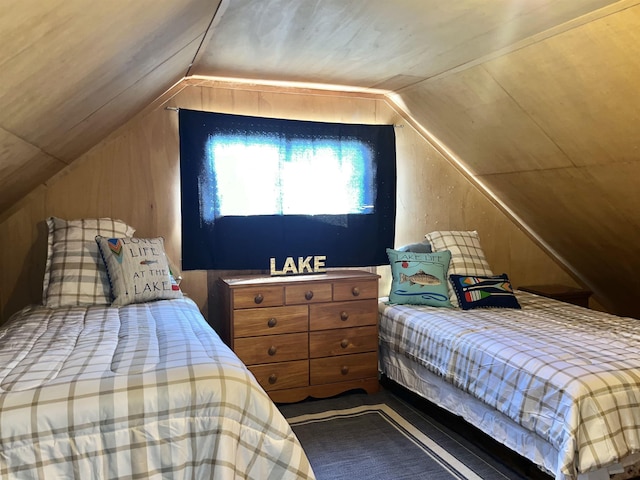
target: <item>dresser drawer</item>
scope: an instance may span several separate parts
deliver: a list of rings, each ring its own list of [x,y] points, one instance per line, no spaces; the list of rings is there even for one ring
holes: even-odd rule
[[[238,289],[234,290],[232,309],[237,309],[261,307],[280,306],[284,304],[284,288],[281,286],[265,286],[257,285],[246,288]]]
[[[310,385],[318,385],[346,381],[377,376],[377,352],[366,353],[322,358],[310,360]]]
[[[309,352],[310,358],[315,358],[366,352],[377,351],[378,345],[378,335],[376,326],[367,326],[363,327],[344,328],[333,330],[325,330],[310,332],[309,343]]]
[[[307,360],[261,365],[254,365],[248,367],[261,385],[266,391],[291,388],[304,387],[309,384],[309,365]]]
[[[368,300],[363,300],[313,305],[309,306],[310,311],[309,326],[310,330],[323,330],[358,326],[373,325],[377,325],[377,299],[372,299]]]
[[[308,358],[308,332],[298,333],[257,337],[247,337],[234,339],[234,351],[243,362],[247,365],[278,362],[302,359]]]
[[[288,305],[313,303],[324,302],[330,302],[332,299],[332,283],[313,283],[315,284],[289,285],[285,286],[285,303]]]
[[[333,288],[333,301],[343,301],[363,299],[377,299],[378,295],[378,281],[377,280],[354,280],[351,282],[335,282]]]
[[[300,332],[306,332],[308,329],[308,307],[304,305],[298,306],[271,307],[237,310],[234,312],[233,329],[234,338]]]

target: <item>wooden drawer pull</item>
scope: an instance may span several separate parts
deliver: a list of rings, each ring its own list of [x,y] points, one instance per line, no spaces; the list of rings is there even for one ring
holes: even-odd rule
[[[270,317],[267,323],[268,327],[271,328],[275,327],[277,324],[277,319],[272,317],[271,319]]]
[[[340,318],[342,321],[346,321],[349,317],[349,316],[348,312],[344,311],[343,310],[340,314]]]
[[[308,299],[308,301],[312,299],[314,295],[313,291],[310,291],[310,290],[306,292],[304,296],[307,301]]]
[[[275,374],[271,374],[268,378],[268,383],[272,385],[276,383],[278,378],[276,374],[274,373]]]
[[[341,374],[343,375],[347,375],[349,372],[349,367],[347,366],[343,366],[341,369]]]
[[[258,293],[254,298],[254,302],[257,304],[259,304],[263,302],[264,298],[262,294]]]
[[[268,355],[273,356],[277,353],[277,347],[275,346],[270,346],[268,350]]]
[[[353,287],[352,290],[352,295],[357,297],[358,296],[360,295],[360,291],[358,287]]]
[[[349,340],[347,339],[343,339],[340,343],[340,345],[343,349],[348,347],[349,345]]]

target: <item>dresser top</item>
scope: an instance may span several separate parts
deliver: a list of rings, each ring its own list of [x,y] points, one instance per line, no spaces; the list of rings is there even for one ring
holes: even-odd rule
[[[246,286],[258,284],[262,285],[269,284],[273,285],[323,281],[346,281],[356,279],[376,279],[381,277],[377,274],[360,270],[333,270],[325,273],[294,275],[272,276],[263,274],[253,275],[241,275],[219,279],[231,287],[238,286]]]

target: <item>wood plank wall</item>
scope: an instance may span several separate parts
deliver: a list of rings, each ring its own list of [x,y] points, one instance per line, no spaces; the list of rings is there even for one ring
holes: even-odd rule
[[[324,121],[397,124],[398,201],[396,246],[422,240],[425,234],[434,230],[477,230],[491,266],[496,273],[507,272],[515,285],[547,283],[562,283],[575,286],[576,281],[452,165],[381,97],[373,94],[343,93],[216,82],[198,82],[187,80],[173,90],[176,95],[165,94],[167,100],[133,119],[45,185],[37,189],[0,221],[0,322],[26,304],[41,302],[42,282],[46,252],[46,231],[44,220],[51,215],[69,219],[88,217],[110,217],[122,219],[137,229],[136,236],[165,236],[168,255],[179,264],[181,247],[180,232],[179,159],[178,114],[165,106],[229,113]],[[209,317],[206,271],[183,272],[183,289]],[[377,270],[382,276],[380,292],[386,295],[390,284],[389,267],[381,267]]]

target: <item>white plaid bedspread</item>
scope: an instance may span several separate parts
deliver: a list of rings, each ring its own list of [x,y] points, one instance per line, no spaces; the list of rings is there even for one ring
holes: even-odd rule
[[[41,307],[26,308],[0,330],[0,479],[161,479],[314,479],[313,472],[299,443],[286,421],[243,364],[209,327],[193,302],[187,298],[120,307],[73,307],[53,310]]]
[[[518,291],[517,296],[523,309],[483,309],[469,310],[380,304],[380,339],[396,351],[415,361],[544,438],[558,450],[558,480],[570,478],[615,462],[626,455],[640,450],[640,320],[618,317]]]

